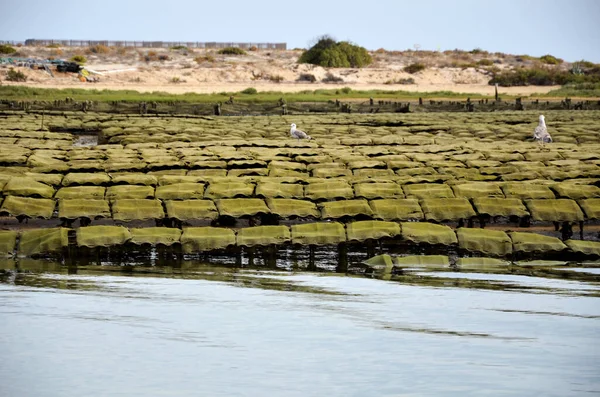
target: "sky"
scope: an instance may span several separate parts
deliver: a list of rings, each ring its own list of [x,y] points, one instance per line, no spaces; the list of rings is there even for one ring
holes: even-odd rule
[[[338,40],[347,40],[371,50],[382,48],[389,50],[414,49],[416,44],[423,50],[483,49],[488,51],[537,56],[549,54],[571,61],[584,59],[600,64],[600,0],[507,0],[497,1],[475,0],[385,0],[359,1],[315,0],[287,1],[259,0],[171,0],[167,1],[107,0],[89,2],[66,0],[39,0],[17,1],[0,0],[0,40],[23,41],[30,38],[45,39],[228,42],[285,42],[289,48],[307,48],[320,36],[327,34]]]

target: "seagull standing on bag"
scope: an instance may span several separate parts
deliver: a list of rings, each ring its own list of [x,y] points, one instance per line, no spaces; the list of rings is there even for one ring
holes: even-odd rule
[[[552,138],[548,132],[547,127],[545,123],[545,118],[542,114],[539,117],[539,123],[537,127],[535,128],[533,136],[535,140],[537,140],[539,144],[540,144],[543,148],[545,143],[550,143],[552,142]]]
[[[313,139],[307,133],[303,131],[296,128],[296,124],[292,123],[291,126],[290,133],[291,137],[298,139],[309,139],[307,140]]]

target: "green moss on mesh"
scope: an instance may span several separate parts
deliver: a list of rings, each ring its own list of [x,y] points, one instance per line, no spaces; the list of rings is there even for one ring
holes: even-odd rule
[[[230,216],[236,218],[244,216],[253,216],[259,214],[268,214],[270,211],[263,199],[251,198],[238,198],[236,199],[223,199],[217,200],[216,205],[220,215],[223,216]]]
[[[160,200],[144,199],[121,199],[113,201],[112,205],[113,219],[121,221],[143,220],[160,219],[164,218],[164,211]]]
[[[255,185],[252,183],[244,181],[232,181],[230,182],[220,182],[210,183],[205,192],[205,198],[218,199],[224,198],[247,197],[251,197],[254,193]]]
[[[88,226],[77,229],[77,242],[78,246],[83,246],[91,248],[98,247],[121,246],[131,239],[131,234],[127,228],[120,226]]]
[[[557,222],[567,221],[572,222],[576,222],[584,220],[584,215],[580,208],[574,200],[566,199],[549,199],[547,200],[526,200],[525,203],[534,221]]]
[[[310,217],[317,218],[320,216],[320,212],[314,203],[306,200],[288,199],[279,199],[276,198],[272,199],[267,199],[266,202],[271,212],[272,213],[281,217],[282,218],[291,218],[295,217],[304,218]]]
[[[52,187],[40,182],[38,182],[30,178],[22,177],[12,177],[4,186],[2,192],[6,196],[20,196],[29,197],[52,198],[54,194],[54,190]]]
[[[585,212],[585,214],[588,219],[600,219],[600,198],[598,199],[592,198],[594,199],[588,199],[580,200],[579,203],[581,207]]]
[[[86,199],[60,199],[58,203],[58,218],[75,219],[83,217],[91,219],[104,218],[110,218],[111,214],[108,202],[104,200]]]
[[[3,201],[0,213],[5,213],[15,217],[22,215],[32,218],[39,218],[50,219],[53,214],[55,206],[55,201],[52,199],[42,199],[25,197],[9,196]]]
[[[508,232],[509,235],[513,243],[513,250],[517,252],[538,252],[557,251],[561,251],[566,248],[565,244],[557,238],[533,233],[519,232]]]
[[[167,200],[165,203],[168,217],[183,221],[197,219],[206,219],[213,220],[218,217],[218,211],[213,201],[209,200]]]
[[[380,200],[371,200],[369,204],[373,212],[373,217],[377,219],[386,220],[421,220],[425,218],[417,199],[382,199]]]
[[[504,195],[496,183],[489,183],[483,182],[481,183],[477,183],[459,184],[453,186],[453,190],[456,197],[470,198],[483,197],[497,197],[504,198]]]
[[[204,194],[204,184],[198,183],[176,183],[171,185],[159,186],[157,187],[155,193],[155,197],[159,199],[168,200],[178,200],[199,199],[203,198]]]
[[[325,182],[312,182],[305,186],[305,197],[314,200],[323,200],[346,199],[354,198],[354,193],[352,188],[346,181],[338,180],[333,180]]]
[[[487,269],[491,270],[505,268],[511,266],[510,262],[503,260],[494,258],[478,257],[469,257],[465,258],[459,258],[456,263],[459,268],[463,270],[483,270]]]
[[[473,198],[473,204],[477,212],[482,215],[488,215],[492,217],[500,216],[505,217],[515,216],[522,217],[530,215],[525,206],[520,199],[514,198]]]
[[[72,187],[64,187],[59,189],[56,193],[56,199],[104,199],[105,195],[106,188],[99,186],[76,186]]]
[[[236,237],[234,231],[226,228],[206,227],[190,227],[183,229],[183,233],[181,237],[182,248],[185,253],[195,253],[220,249],[223,249],[236,244]]]
[[[355,194],[357,198],[375,199],[382,198],[382,199],[389,198],[403,198],[404,196],[403,192],[401,188],[398,184],[391,182],[380,182],[378,183],[360,183],[354,185]]]
[[[568,183],[560,183],[553,186],[553,189],[558,193],[559,197],[567,198],[576,200],[581,199],[595,198],[600,197],[600,188],[596,186],[592,185],[583,185]]]
[[[291,231],[292,241],[294,244],[309,245],[318,245],[337,244],[346,241],[346,233],[343,225],[336,222],[320,222],[318,223],[314,223],[291,225]]]
[[[20,239],[18,251],[18,255],[27,256],[59,253],[62,249],[68,245],[68,236],[67,238],[68,229],[64,228],[50,228],[48,229],[43,229],[27,230],[20,232]]]
[[[106,200],[125,199],[143,199],[154,198],[154,186],[130,185],[117,185],[115,186],[111,186],[107,188],[106,195]]]
[[[415,256],[394,257],[394,265],[398,267],[416,267],[439,268],[449,268],[450,266],[449,258],[447,256],[437,255],[413,255]]]
[[[261,226],[245,228],[240,229],[237,234],[237,245],[249,247],[254,246],[264,246],[274,244],[282,244],[291,240],[291,235],[289,227],[281,225],[279,226]]]
[[[382,238],[389,238],[394,237],[400,234],[400,225],[394,222],[380,221],[359,221],[347,224],[347,237],[348,241],[364,241],[370,239],[376,240]]]
[[[454,196],[452,189],[448,185],[442,184],[431,184],[428,183],[424,184],[416,184],[404,185],[403,189],[407,198],[417,198],[421,199],[426,198],[453,198]]]
[[[303,186],[299,184],[295,184],[281,183],[266,181],[259,181],[256,186],[256,195],[267,198],[303,198],[304,195]]]
[[[439,199],[431,198],[421,200],[420,204],[426,219],[428,220],[441,221],[453,221],[463,219],[467,219],[476,216],[476,214],[468,200],[464,198],[443,198]]]
[[[15,231],[10,231],[0,230],[0,257],[12,256],[15,249],[16,244],[17,232]]]
[[[526,183],[506,183],[502,188],[504,193],[507,198],[532,199],[554,199],[555,196],[548,186]]]
[[[361,215],[368,216],[372,216],[372,211],[367,201],[363,199],[357,200],[345,200],[326,202],[319,204],[322,219],[331,218],[333,219],[345,217],[355,217]]]
[[[105,173],[74,173],[70,172],[62,180],[62,186],[87,185],[102,185],[110,183],[111,179],[109,175]]]
[[[170,246],[176,243],[179,243],[182,232],[181,229],[161,227],[150,227],[148,228],[135,228],[129,229],[131,236],[131,243],[138,245],[149,244],[153,246],[160,245]]]
[[[451,228],[447,226],[421,222],[403,222],[401,225],[401,234],[403,239],[418,243],[449,245],[457,243],[457,238],[455,233]]]
[[[502,231],[470,228],[459,228],[456,232],[460,248],[470,251],[480,252],[488,255],[499,256],[504,256],[512,253],[512,241],[506,233]]]

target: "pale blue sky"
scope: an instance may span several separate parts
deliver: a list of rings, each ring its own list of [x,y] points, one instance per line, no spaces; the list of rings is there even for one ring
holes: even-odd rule
[[[135,40],[247,42],[286,42],[289,48],[299,47],[306,48],[315,37],[328,33],[338,40],[349,40],[370,49],[404,50],[419,44],[423,50],[473,49],[478,47],[489,51],[540,56],[548,53],[571,61],[584,59],[600,63],[600,0],[473,0],[351,1],[304,0],[296,1],[248,0],[220,0],[202,1],[184,0],[154,1],[122,0],[78,1],[38,0],[16,1],[0,0],[0,40],[24,40],[29,38],[60,39]]]

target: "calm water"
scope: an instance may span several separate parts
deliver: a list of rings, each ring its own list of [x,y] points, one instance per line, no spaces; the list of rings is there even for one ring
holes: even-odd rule
[[[0,395],[7,396],[470,396],[587,396],[600,394],[600,290],[596,267],[572,269],[575,280],[522,275],[439,272],[417,272],[410,276],[387,276],[387,280],[343,274],[248,270],[194,263],[178,268],[136,268],[125,273],[118,268],[108,266],[80,268],[75,275],[53,263],[35,267],[36,273],[6,273],[0,286]],[[580,278],[589,273],[591,281]]]

